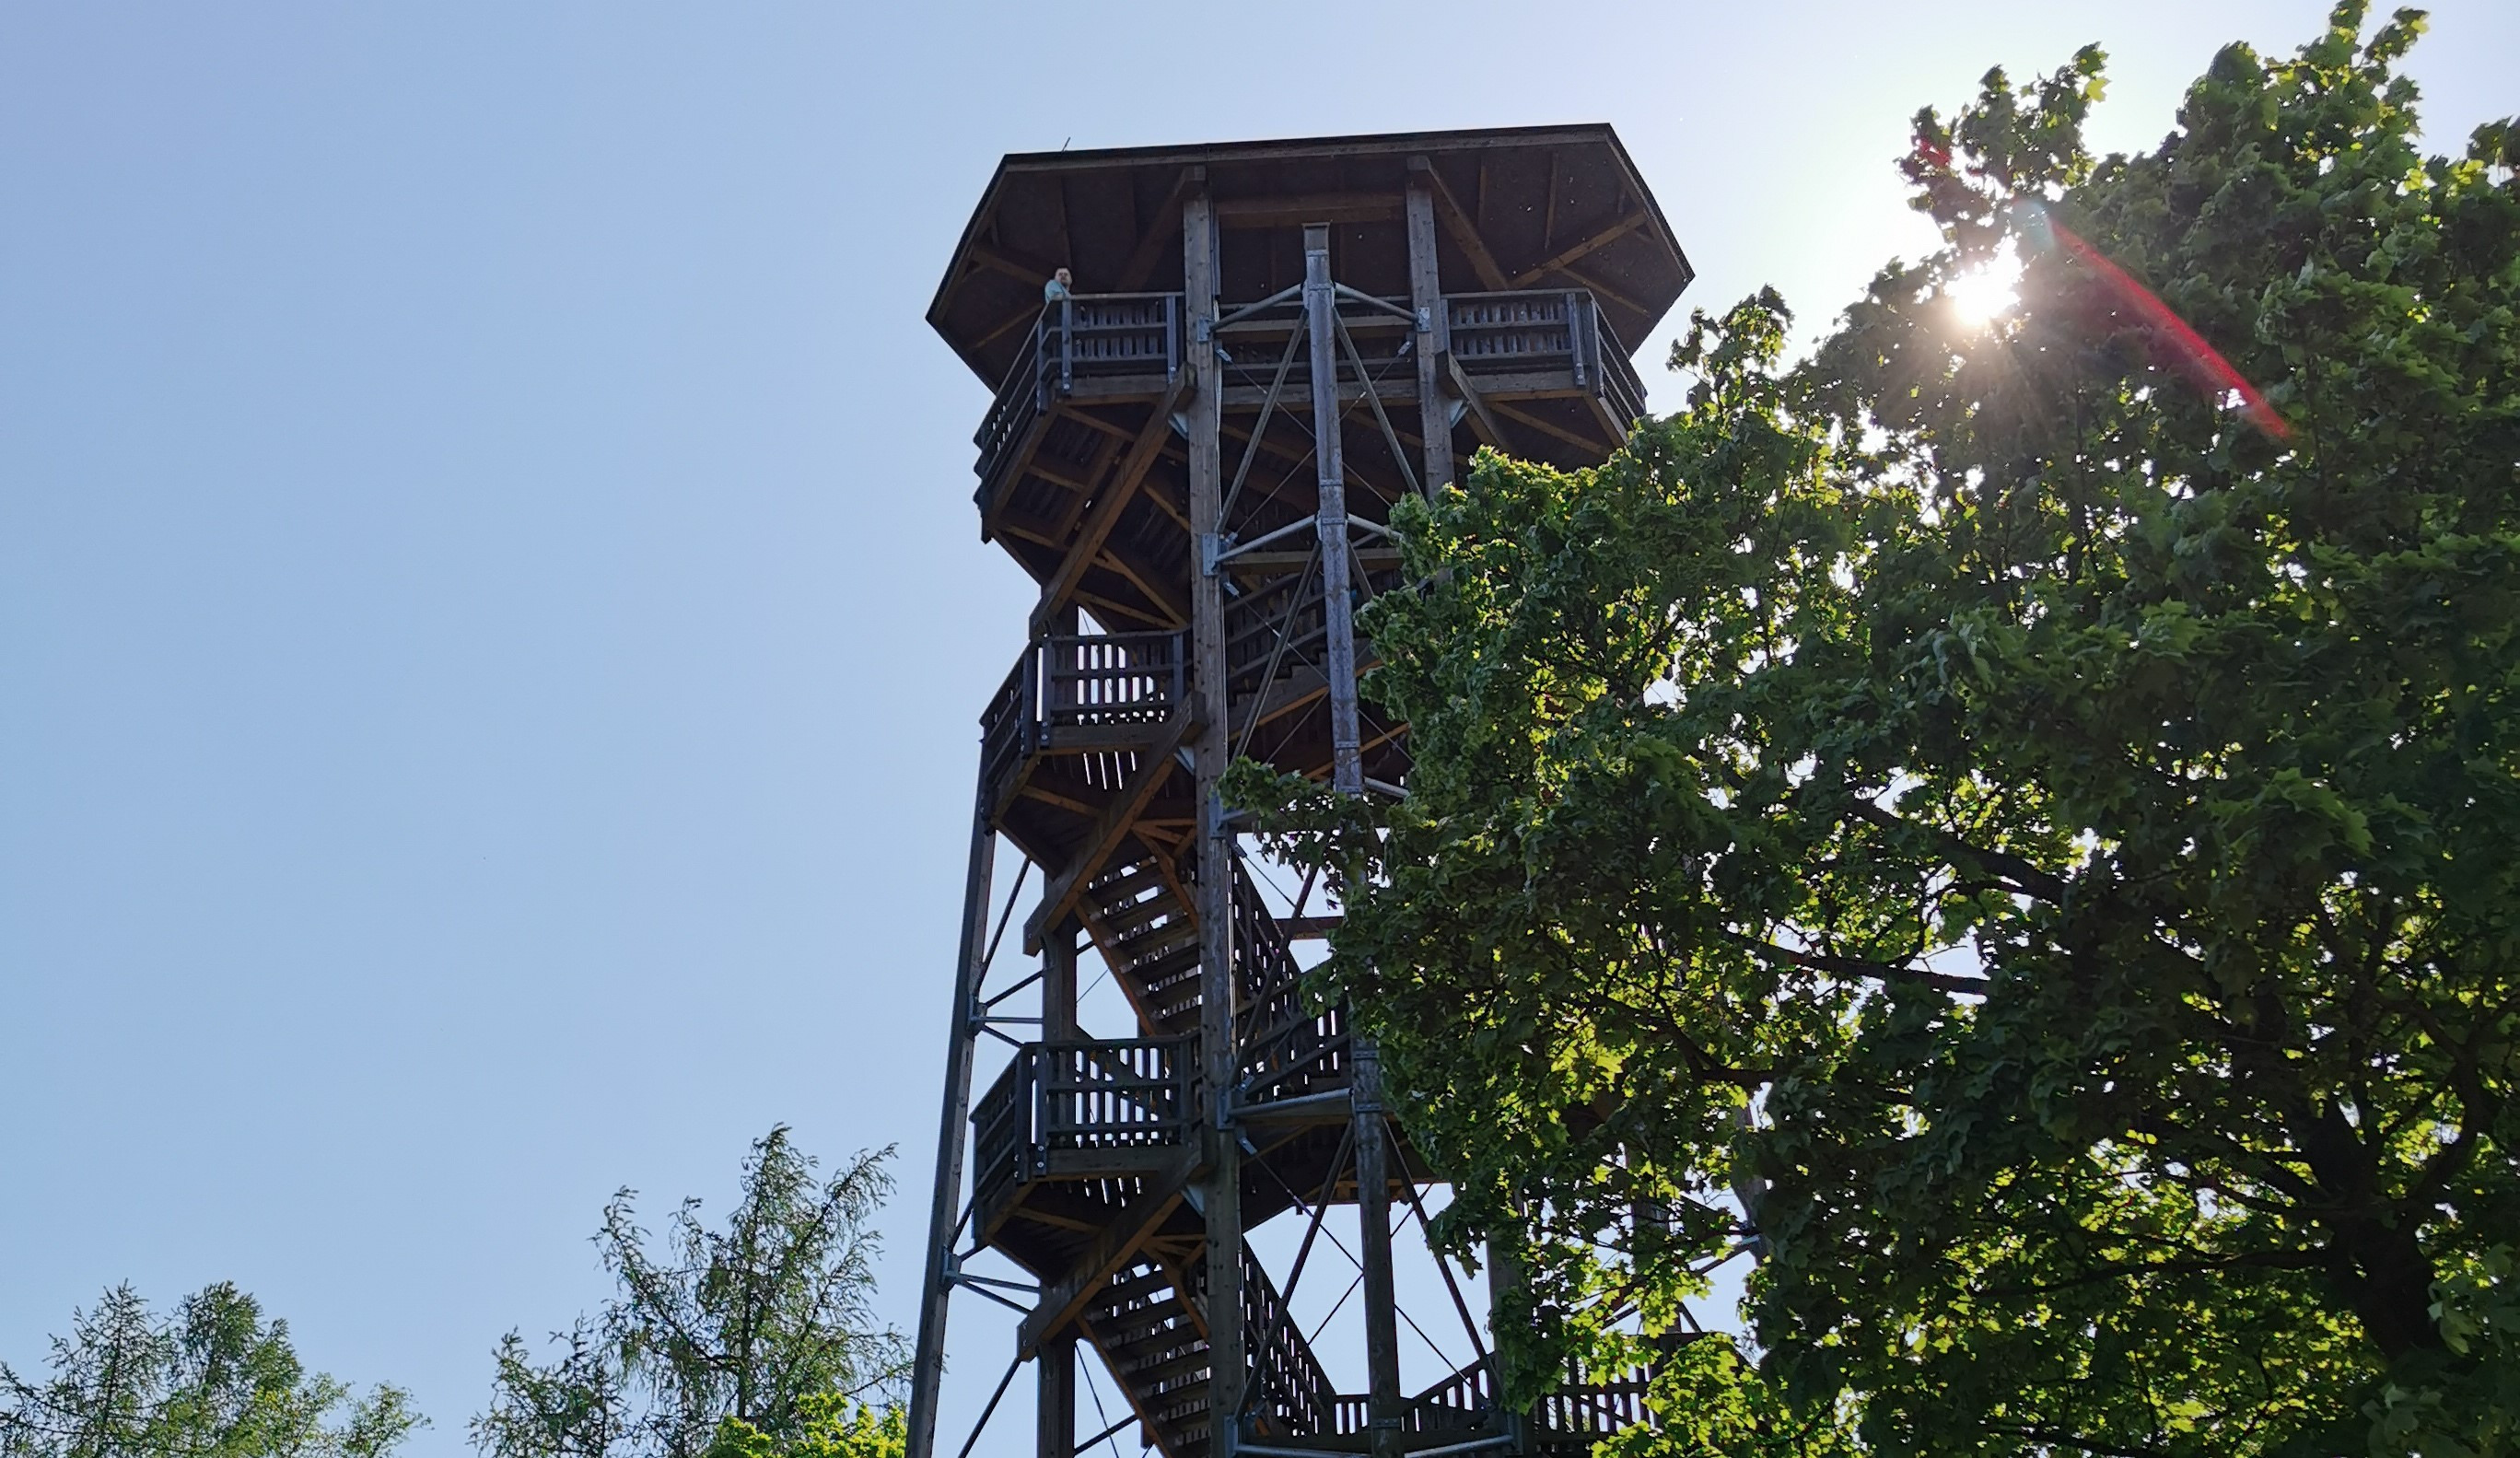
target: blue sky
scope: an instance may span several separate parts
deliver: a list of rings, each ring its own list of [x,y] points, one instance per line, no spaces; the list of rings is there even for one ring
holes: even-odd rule
[[[2220,42],[2291,47],[2320,23],[2313,3],[1601,5],[928,6],[549,4],[76,6],[0,2],[0,1357],[28,1367],[74,1307],[126,1277],[159,1299],[234,1278],[291,1319],[309,1359],[351,1380],[403,1382],[438,1424],[411,1452],[457,1455],[500,1332],[560,1327],[604,1290],[586,1238],[615,1186],[723,1203],[746,1140],[785,1119],[812,1151],[902,1145],[886,1305],[909,1321],[978,705],[1012,658],[1029,594],[1012,565],[975,539],[968,441],[987,396],[920,319],[953,240],[1003,151],[1603,118],[1618,127],[1701,273],[1686,303],[1718,307],[1770,281],[1818,323],[1886,258],[1931,246],[1890,169],[1915,106],[1960,102],[1989,64],[2043,69],[2095,39],[2114,57],[2099,141],[2147,146]],[[2441,146],[2514,107],[2520,7],[2451,0],[2413,62]],[[959,1383],[995,1377],[1003,1336],[975,1322]],[[1023,1451],[1019,1419],[982,1451]],[[1668,339],[1642,347],[1650,388]]]

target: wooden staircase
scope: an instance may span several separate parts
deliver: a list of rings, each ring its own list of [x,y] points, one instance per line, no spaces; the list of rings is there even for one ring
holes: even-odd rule
[[[1213,1417],[1209,1409],[1208,1310],[1201,1275],[1205,1269],[1204,1246],[1192,1244],[1139,1262],[1114,1275],[1079,1323],[1122,1387],[1149,1440],[1170,1455],[1204,1452]],[[1257,1431],[1273,1438],[1308,1435],[1327,1430],[1338,1399],[1326,1372],[1297,1329],[1280,1319],[1282,1299],[1262,1265],[1245,1246],[1241,1253],[1244,1342],[1260,1390],[1249,1400]]]

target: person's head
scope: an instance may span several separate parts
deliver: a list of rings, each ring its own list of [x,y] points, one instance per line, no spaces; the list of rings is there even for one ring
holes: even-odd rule
[[[1064,266],[1060,266],[1055,270],[1055,280],[1063,288],[1072,287],[1072,277],[1070,269]]]

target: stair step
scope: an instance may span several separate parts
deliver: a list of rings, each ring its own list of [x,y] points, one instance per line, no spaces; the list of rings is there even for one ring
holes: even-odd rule
[[[1159,1387],[1167,1381],[1177,1381],[1192,1374],[1205,1372],[1210,1364],[1209,1351],[1202,1341],[1196,1349],[1148,1366],[1124,1369],[1125,1378],[1136,1388],[1142,1390],[1148,1387]]]
[[[1115,1310],[1129,1302],[1142,1299],[1154,1293],[1170,1289],[1172,1282],[1171,1274],[1161,1267],[1148,1267],[1099,1290],[1089,1307],[1089,1313]]]
[[[1168,1357],[1193,1344],[1204,1351],[1206,1340],[1191,1322],[1187,1311],[1176,1306],[1171,1322],[1157,1327],[1142,1328],[1140,1333],[1115,1339],[1107,1352],[1117,1363],[1135,1368],[1148,1360]]]

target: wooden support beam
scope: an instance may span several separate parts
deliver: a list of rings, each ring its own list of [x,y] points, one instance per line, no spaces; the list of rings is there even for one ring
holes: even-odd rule
[[[1443,357],[1448,383],[1454,393],[1467,405],[1475,430],[1486,443],[1499,450],[1511,451],[1508,439],[1486,402],[1460,364],[1457,357],[1448,352]]]
[[[984,349],[1016,328],[1036,321],[1041,315],[1043,304],[1036,301],[1029,301],[1018,309],[985,331],[972,346],[975,351]]]
[[[1359,1038],[1351,1046],[1351,1100],[1354,1121],[1356,1191],[1368,1370],[1372,1458],[1401,1458],[1404,1443],[1395,1297],[1388,1206],[1389,1153],[1377,1050],[1371,1040]]]
[[[1037,290],[1054,275],[1058,265],[1035,258],[974,239],[968,247],[964,255],[968,263],[1027,283]]]
[[[1041,599],[1032,613],[1029,633],[1036,637],[1046,631],[1050,620],[1063,606],[1101,551],[1128,502],[1151,467],[1171,429],[1170,416],[1190,396],[1192,373],[1186,368],[1176,372],[1170,387],[1133,442],[1110,484],[1101,492],[1061,563],[1045,583]]]
[[[1168,244],[1180,236],[1181,204],[1191,189],[1204,181],[1204,167],[1189,167],[1182,170],[1169,193],[1156,206],[1153,226],[1146,233],[1110,286],[1113,292],[1127,293],[1141,291],[1160,260]]]
[[[1329,262],[1329,229],[1311,225],[1305,231],[1307,341],[1310,346],[1311,400],[1317,485],[1316,530],[1320,545],[1325,615],[1325,669],[1328,680],[1331,736],[1337,759],[1332,786],[1342,794],[1362,794],[1363,788],[1359,758],[1352,603],[1349,591],[1351,563],[1337,382],[1335,296]]]
[[[1511,278],[1508,286],[1514,289],[1527,288],[1549,274],[1565,270],[1567,266],[1636,230],[1649,220],[1650,214],[1642,208],[1624,216],[1603,229]]]
[[[1225,615],[1221,576],[1192,571],[1192,683],[1204,724],[1194,745],[1195,794],[1201,819],[1196,838],[1196,912],[1199,952],[1199,1021],[1202,1074],[1212,1100],[1234,1083],[1238,1061],[1235,1040],[1232,897],[1238,874],[1235,839],[1215,821],[1215,787],[1227,769]],[[1200,1208],[1208,1300],[1220,1310],[1238,1313],[1241,1303],[1241,1152],[1231,1130],[1204,1119],[1200,1141],[1206,1152]],[[1214,349],[1192,349],[1188,363],[1201,384],[1191,407],[1189,495],[1194,542],[1215,540],[1226,528],[1221,435],[1223,371]],[[1220,234],[1209,195],[1198,188],[1184,200],[1184,316],[1192,322],[1218,318]],[[1235,1458],[1238,1425],[1223,1419],[1239,1412],[1246,1369],[1240,1321],[1228,1319],[1210,1335],[1208,1458]]]
[[[1166,630],[1178,625],[1143,606],[1123,603],[1080,588],[1071,595],[1075,605],[1089,610],[1106,628],[1125,630],[1133,622],[1149,630]]]
[[[1432,191],[1423,179],[1413,177],[1407,196],[1412,304],[1426,320],[1426,328],[1417,337],[1414,362],[1418,397],[1423,488],[1428,496],[1455,482],[1456,475],[1449,408],[1440,391],[1440,360],[1450,358],[1449,309],[1442,296]]]
[[[1653,311],[1642,303],[1602,282],[1596,276],[1582,272],[1570,265],[1563,265],[1554,270],[1573,282],[1602,298],[1638,313],[1649,315]]]
[[[1129,1261],[1180,1205],[1198,1170],[1195,1142],[1184,1148],[1178,1163],[1163,1175],[1148,1182],[1146,1193],[1119,1211],[1081,1260],[1061,1277],[1046,1285],[1035,1310],[1024,1318],[1017,1331],[1018,1354],[1027,1358],[1038,1352],[1043,1342],[1076,1320],[1102,1283]]]
[[[1188,604],[1167,584],[1159,584],[1157,579],[1138,570],[1118,554],[1105,550],[1098,557],[1098,565],[1126,580],[1159,610],[1168,619],[1166,626],[1178,628],[1187,625],[1189,618]]]
[[[1598,451],[1603,442],[1579,434],[1503,401],[1491,403],[1497,414],[1561,441],[1589,452]]]
[[[932,1458],[952,1284],[949,1273],[958,1230],[969,1122],[973,1046],[977,1031],[978,997],[985,966],[996,840],[984,760],[976,788],[963,924],[956,972],[940,1121],[939,1152],[935,1172],[911,1394],[908,1450],[912,1458]]]
[[[1067,812],[1089,817],[1098,813],[1095,805],[1044,789],[1037,784],[1026,782],[1018,787],[1012,797],[1030,798]]]
[[[1072,1335],[1045,1343],[1039,1350],[1038,1392],[1036,1411],[1036,1458],[1075,1458],[1076,1427],[1077,1341]]]
[[[1410,166],[1413,178],[1422,178],[1427,184],[1437,217],[1463,251],[1484,288],[1495,292],[1509,289],[1508,276],[1491,253],[1474,221],[1462,207],[1428,159],[1411,158]]]
[[[1042,1037],[1049,1042],[1072,1041],[1080,1038],[1077,930],[1073,922],[1063,921],[1047,932],[1043,944]]]
[[[1255,228],[1326,223],[1395,221],[1402,215],[1403,204],[1399,195],[1380,192],[1331,192],[1303,195],[1278,195],[1217,201],[1213,207],[1221,226],[1228,228]]]
[[[1043,944],[1045,931],[1072,911],[1083,888],[1128,835],[1129,827],[1162,782],[1177,766],[1173,754],[1199,724],[1193,705],[1184,704],[1151,746],[1141,753],[1136,772],[1117,797],[1107,805],[1080,854],[1045,888],[1041,903],[1024,925],[1024,945],[1028,953],[1037,953]]]

